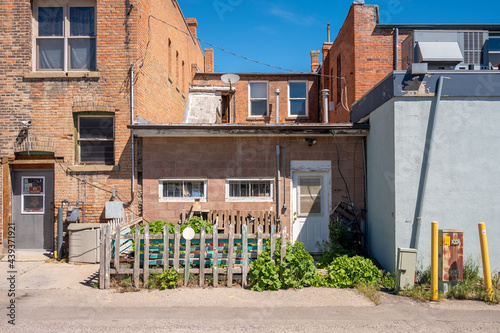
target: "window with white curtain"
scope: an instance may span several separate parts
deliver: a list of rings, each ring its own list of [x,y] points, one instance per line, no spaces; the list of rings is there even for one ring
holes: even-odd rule
[[[34,2],[34,29],[35,39],[34,62],[36,71],[96,71],[96,8],[95,1],[69,1],[39,0]]]

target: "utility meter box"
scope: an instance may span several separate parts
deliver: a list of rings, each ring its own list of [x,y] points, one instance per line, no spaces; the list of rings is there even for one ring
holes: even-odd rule
[[[66,220],[69,222],[76,222],[80,220],[80,208],[76,207],[68,206],[67,209],[67,215]]]
[[[416,249],[398,248],[397,259],[396,285],[397,290],[404,290],[410,288],[414,286],[417,251]]]
[[[68,228],[69,236],[69,263],[99,263],[100,255],[100,223],[71,223]]]
[[[439,248],[438,259],[439,257],[438,268],[439,290],[443,292],[447,292],[450,286],[455,286],[458,282],[463,280],[463,230],[439,230]]]
[[[124,203],[120,201],[109,201],[105,203],[105,218],[107,219],[111,219],[124,217],[125,212],[124,211]]]

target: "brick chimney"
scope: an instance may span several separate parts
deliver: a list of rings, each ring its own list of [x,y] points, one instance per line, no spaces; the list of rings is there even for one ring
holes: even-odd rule
[[[197,18],[186,18],[186,21],[190,31],[194,38],[197,38],[197,31],[198,23],[196,19]]]
[[[208,48],[204,50],[205,52],[205,72],[208,73],[214,73],[214,50],[210,48]]]
[[[318,69],[319,65],[319,56],[320,52],[319,50],[315,50],[310,52],[311,60],[311,72],[315,72]]]

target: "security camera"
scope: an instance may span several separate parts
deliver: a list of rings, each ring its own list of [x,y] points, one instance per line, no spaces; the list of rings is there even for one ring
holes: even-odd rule
[[[24,128],[29,128],[30,124],[31,126],[32,121],[30,120],[26,121],[21,121],[22,123]]]

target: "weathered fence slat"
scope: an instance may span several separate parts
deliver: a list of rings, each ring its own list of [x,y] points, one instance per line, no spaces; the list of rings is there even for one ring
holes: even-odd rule
[[[234,224],[230,224],[229,227],[229,236],[228,253],[227,274],[227,287],[232,287],[233,267],[233,260],[234,252],[233,254],[234,246]]]
[[[213,286],[216,287],[218,286],[218,221],[218,217],[217,217],[214,225],[213,234],[213,240],[212,238],[213,244],[213,274]]]
[[[276,228],[275,226],[271,226],[271,260],[274,264],[275,262],[275,256],[276,240]]]
[[[143,280],[144,286],[148,286],[147,285],[149,281],[149,252],[150,254],[149,247],[150,243],[149,242],[149,224],[146,224],[144,230],[144,251],[143,272]]]
[[[242,251],[243,251],[242,255],[243,259],[242,276],[242,285],[245,289],[247,287],[247,283],[248,265],[248,243],[247,230],[247,226],[243,224],[242,229]]]
[[[115,235],[115,240],[114,262],[114,266],[117,272],[118,273],[119,273],[120,267],[120,244],[121,246],[120,237],[121,239],[120,231],[121,233],[120,226],[118,225],[116,225],[114,229]]]
[[[200,286],[203,287],[205,282],[205,235],[206,229],[204,225],[201,227],[200,236],[200,255],[199,266],[200,270],[199,277]]]
[[[135,239],[134,237],[135,245],[134,264],[134,268],[133,276],[134,286],[139,289],[139,284],[140,264],[140,226],[136,224],[135,235]]]
[[[106,240],[105,249],[105,267],[104,284],[104,288],[107,289],[110,287],[110,272],[111,252],[111,240],[110,231],[111,227],[108,225],[107,224],[106,229],[105,242]]]
[[[106,243],[105,238],[106,232],[104,226],[100,226],[100,238],[101,242],[100,247],[100,265],[99,284],[99,288],[101,289],[105,289],[104,282],[104,277],[106,273],[105,270],[106,270],[105,257],[105,249]]]
[[[184,274],[184,286],[187,286],[189,281],[189,276],[190,260],[191,244],[191,240],[189,239],[187,239],[185,245],[185,251]]]
[[[163,263],[164,271],[168,270],[169,268],[169,229],[168,225],[165,225],[163,231],[164,236],[163,239],[163,252],[164,254],[163,259]]]
[[[287,245],[286,238],[286,226],[283,226],[281,232],[281,256],[280,258],[282,263],[285,257],[286,251],[286,243]]]
[[[263,249],[263,239],[262,235],[263,231],[263,226],[259,224],[258,227],[258,236],[257,234],[258,239],[257,243],[258,248],[257,253],[259,255],[262,253]]]
[[[180,225],[176,225],[175,228],[174,248],[174,264],[173,262],[174,268],[177,272],[179,268],[180,243]]]

